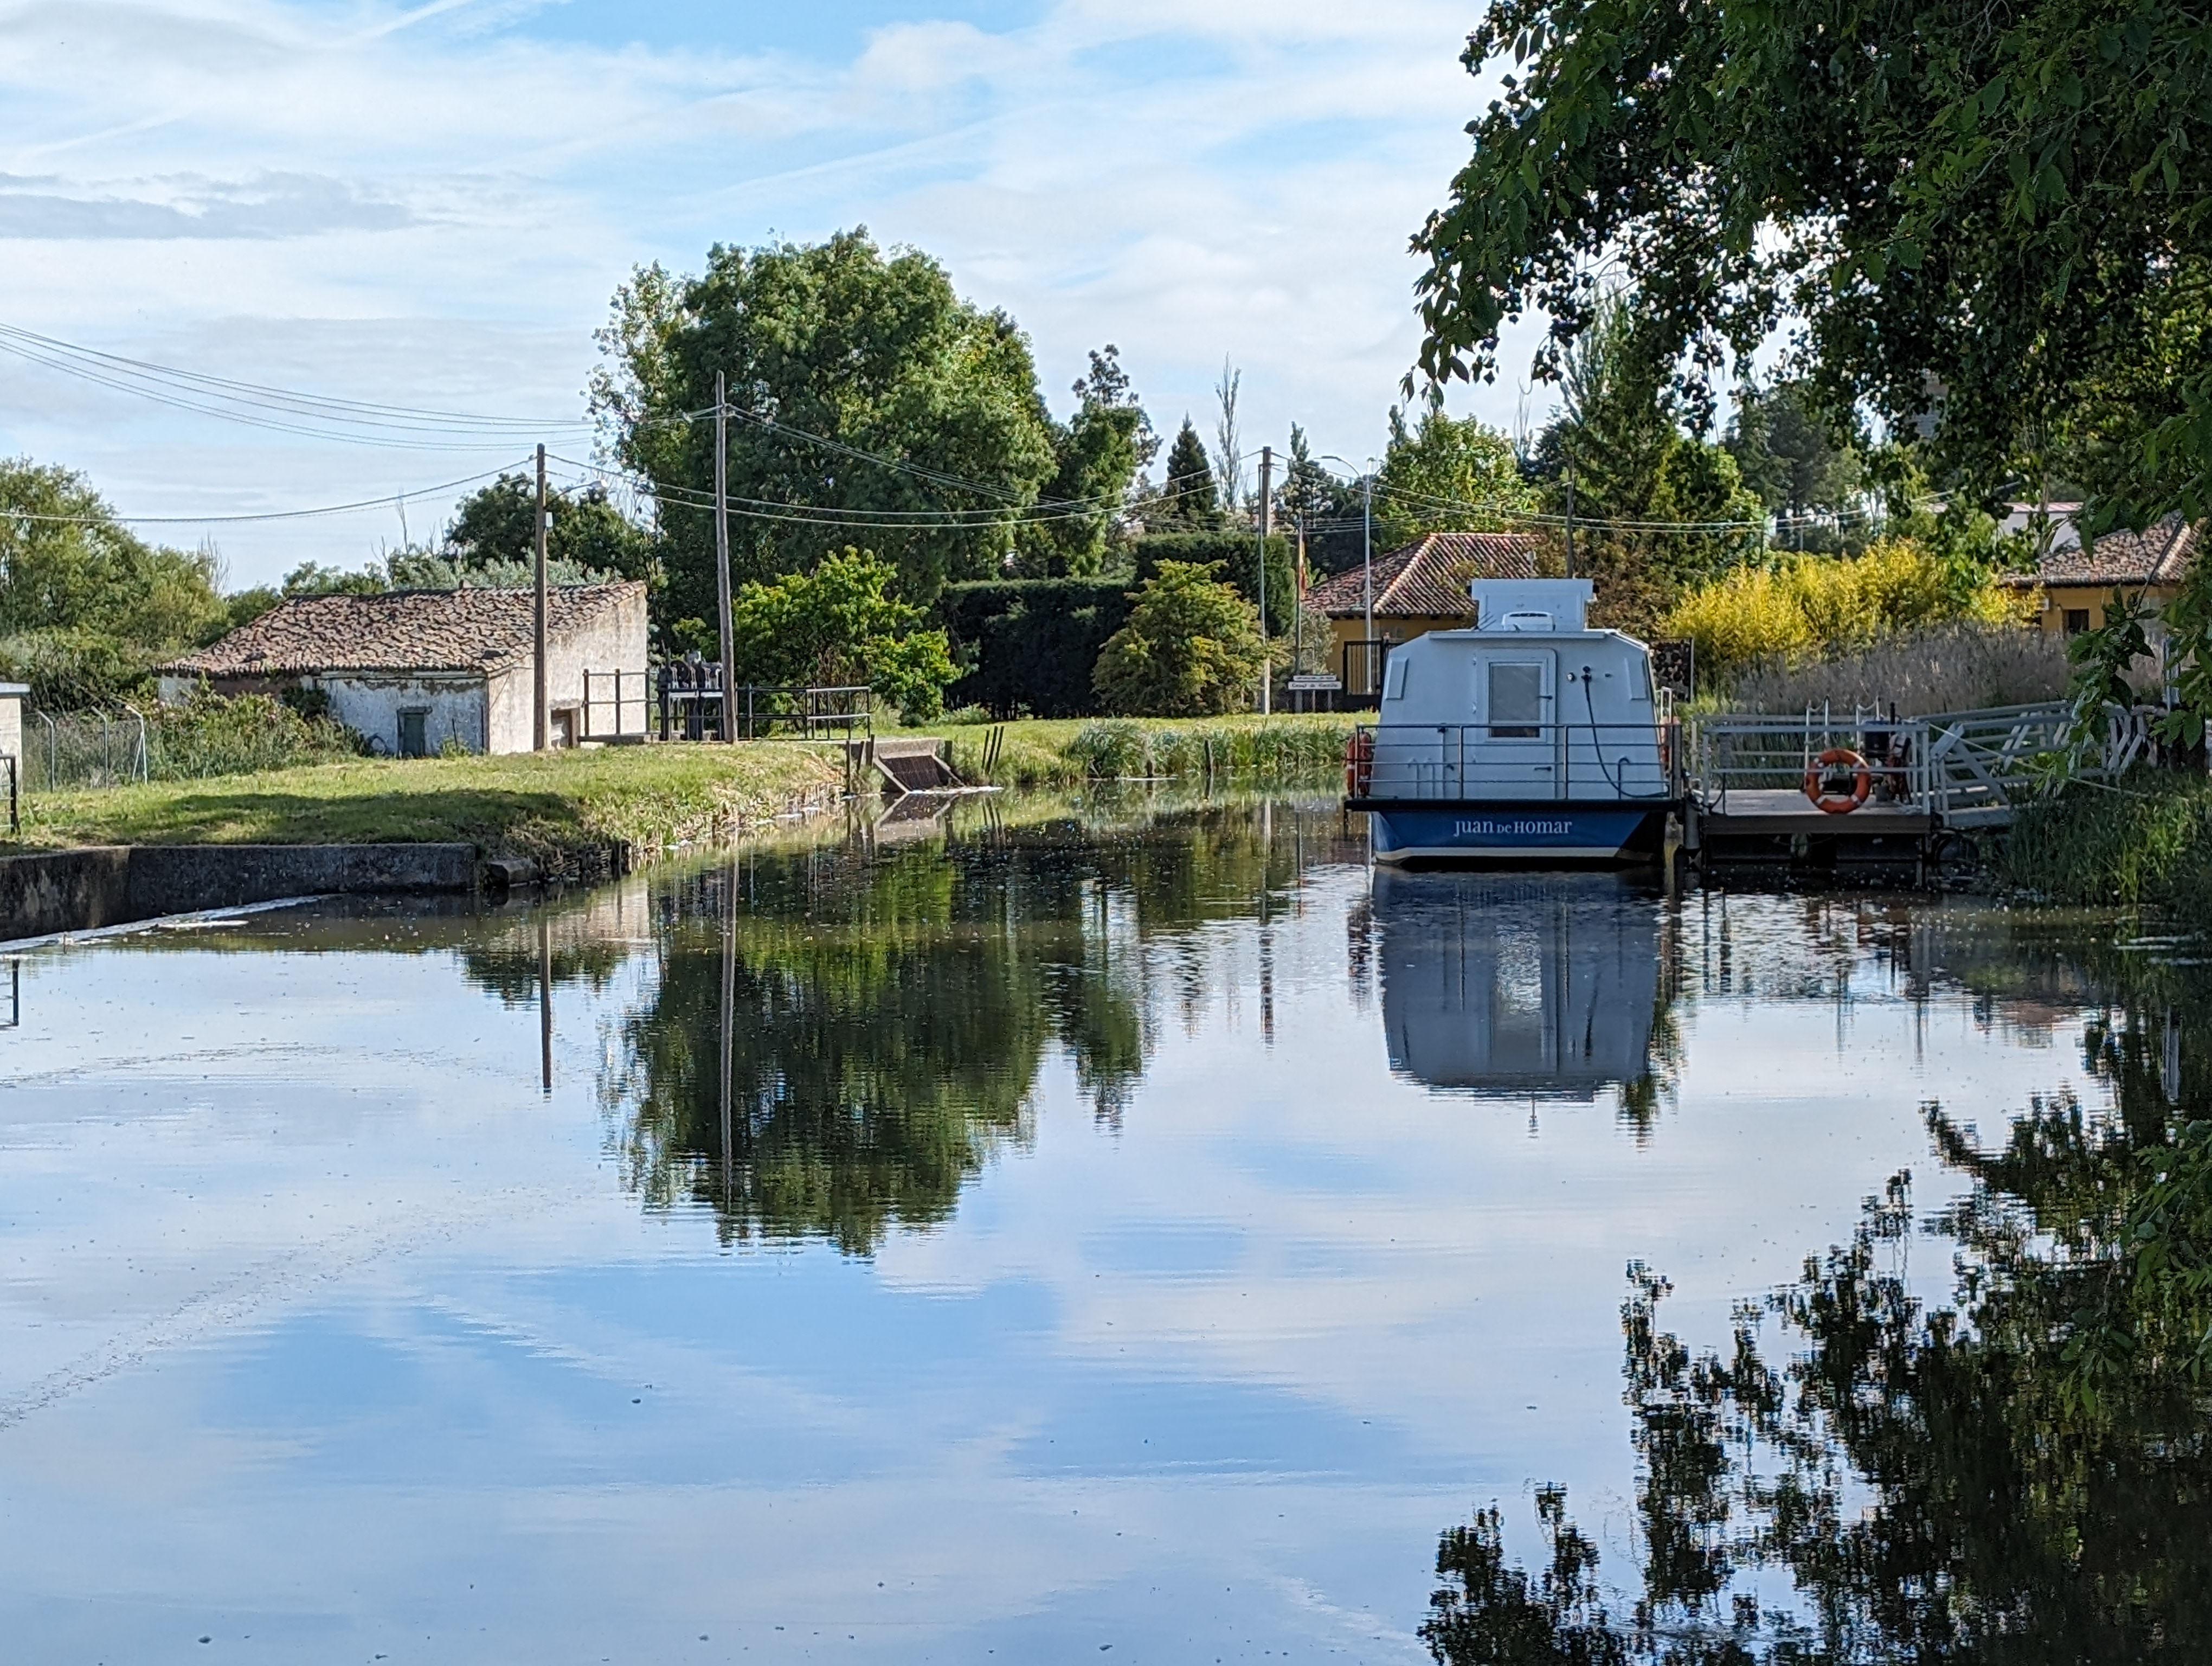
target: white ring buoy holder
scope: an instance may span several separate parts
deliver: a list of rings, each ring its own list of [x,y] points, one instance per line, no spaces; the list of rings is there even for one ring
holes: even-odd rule
[[[1822,812],[1838,815],[1851,813],[1865,803],[1872,788],[1871,768],[1864,757],[1849,748],[1833,747],[1824,751],[1805,771],[1802,787],[1806,795]],[[1853,771],[1852,790],[1847,793],[1827,793],[1824,778],[1830,768],[1848,767]]]

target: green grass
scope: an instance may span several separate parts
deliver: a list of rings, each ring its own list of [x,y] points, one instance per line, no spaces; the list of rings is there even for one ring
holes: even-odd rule
[[[2042,901],[2160,909],[2197,921],[2212,921],[2212,780],[2194,773],[2142,769],[2111,785],[2080,782],[2021,811],[2005,842],[2001,874],[2010,889]]]
[[[970,782],[1020,788],[1066,787],[1103,780],[1234,778],[1280,781],[1313,780],[1340,768],[1345,744],[1357,719],[1351,714],[1317,714],[1187,719],[1103,719],[1026,720],[1007,722],[996,765],[985,767],[991,724],[921,726],[913,732],[946,738],[953,767]]]
[[[315,843],[422,842],[471,843],[488,854],[528,854],[560,873],[587,873],[603,869],[611,848],[622,844],[641,860],[681,844],[720,841],[839,788],[843,776],[834,749],[779,742],[730,748],[685,745],[592,749],[544,755],[343,761],[242,775],[33,795],[24,800],[21,850],[98,843]]]

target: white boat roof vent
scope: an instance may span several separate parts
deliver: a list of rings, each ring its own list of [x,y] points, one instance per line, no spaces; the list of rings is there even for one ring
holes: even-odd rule
[[[1470,584],[1470,593],[1477,609],[1477,629],[1528,632],[1579,631],[1586,628],[1587,611],[1594,592],[1591,581],[1578,579],[1476,579]]]

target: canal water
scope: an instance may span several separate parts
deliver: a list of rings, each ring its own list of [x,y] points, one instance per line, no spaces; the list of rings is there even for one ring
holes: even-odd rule
[[[2122,920],[1902,895],[1668,894],[1613,876],[1380,874],[1329,804],[1243,801],[1182,807],[969,806],[961,821],[799,837],[537,906],[312,905],[30,950],[0,986],[0,1623],[8,1658],[46,1662],[1516,1661],[2203,1658],[2212,1641],[2201,1295],[2155,1281],[2136,1217],[2185,1178],[2206,1087],[2196,951]]]

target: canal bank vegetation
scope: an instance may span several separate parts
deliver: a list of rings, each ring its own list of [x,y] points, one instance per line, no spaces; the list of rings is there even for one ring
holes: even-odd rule
[[[2003,846],[2000,873],[2008,887],[2023,897],[2054,902],[2159,909],[2190,920],[2212,920],[2212,781],[2199,772],[2142,768],[2114,782],[2075,781],[2021,808]]]
[[[2002,583],[1990,543],[1968,527],[1948,539],[1909,534],[1881,538],[1859,555],[1842,557],[1792,555],[1739,567],[1686,592],[1660,623],[1662,635],[1694,642],[1700,679],[1708,691],[1739,708],[1800,711],[1807,705],[1896,704],[1905,712],[1960,709],[2061,696],[2069,675],[2063,649],[2028,628],[2035,614],[2034,593]]]
[[[946,739],[948,761],[969,782],[1022,789],[1070,787],[1097,781],[1153,780],[1318,782],[1341,768],[1345,747],[1358,717],[1352,714],[1281,714],[1265,717],[1245,714],[1189,721],[1150,718],[956,722],[927,727],[919,731]]]
[[[114,843],[233,843],[465,842],[491,855],[526,855],[555,875],[589,879],[606,873],[618,850],[635,862],[685,845],[722,841],[784,815],[833,801],[842,789],[843,769],[834,749],[778,742],[742,746],[623,747],[514,756],[468,756],[405,760],[358,758],[212,779],[167,781],[26,797],[19,850]]]

